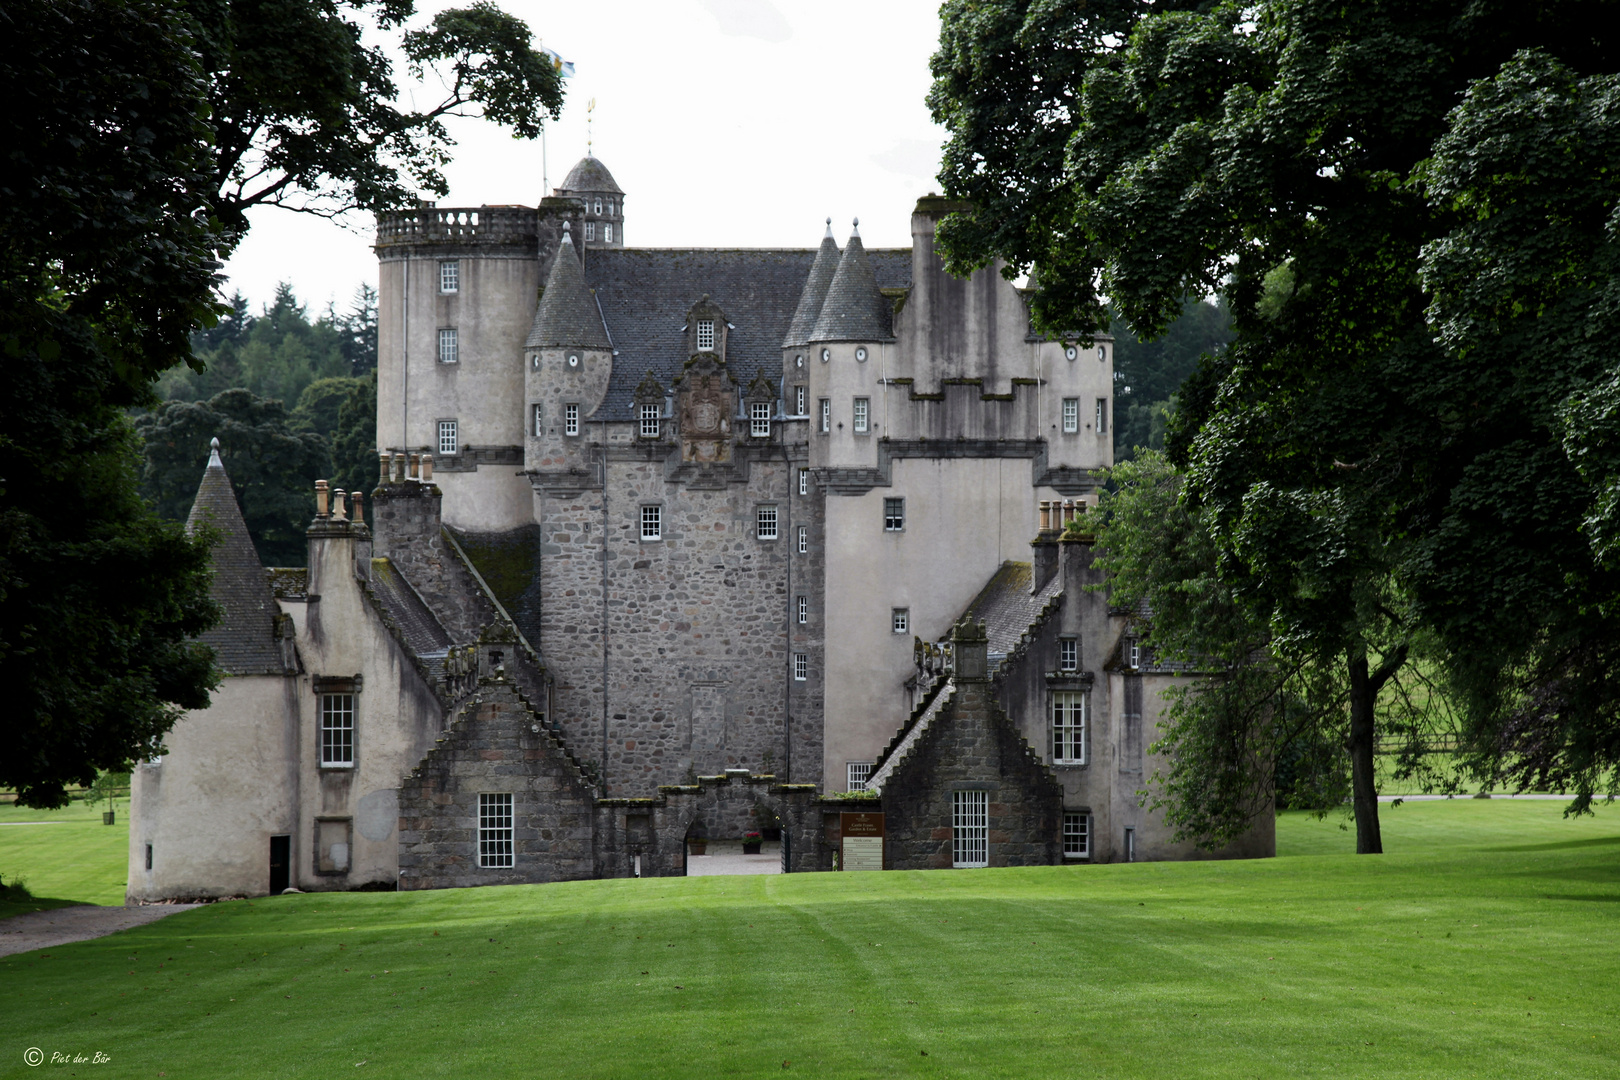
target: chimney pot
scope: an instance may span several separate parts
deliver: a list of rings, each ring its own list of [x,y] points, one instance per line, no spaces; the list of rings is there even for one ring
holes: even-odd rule
[[[390,479],[391,461],[391,455],[386,452],[379,452],[379,475],[378,480],[380,484],[384,484],[388,483]]]
[[[408,479],[414,481],[419,481],[420,455],[416,453],[410,453],[408,457]]]
[[[335,489],[332,494],[332,520],[341,521],[346,520],[346,492],[342,489]]]
[[[425,483],[431,483],[433,478],[433,457],[429,454],[422,454],[420,461],[421,482]]]
[[[395,452],[392,457],[392,478],[394,483],[401,483],[405,482],[407,471],[406,455],[402,452]]]
[[[316,503],[316,518],[325,518],[329,516],[328,505],[328,494],[329,490],[328,481],[319,478],[315,483]]]
[[[1043,499],[1039,504],[1039,531],[1044,532],[1050,531],[1052,526],[1051,519],[1051,502]]]

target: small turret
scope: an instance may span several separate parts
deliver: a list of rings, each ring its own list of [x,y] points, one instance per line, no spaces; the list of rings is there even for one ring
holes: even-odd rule
[[[783,344],[784,348],[802,347],[808,343],[838,267],[840,256],[831,228],[831,218],[828,218],[826,231],[800,297]]]
[[[587,249],[620,248],[624,247],[624,193],[605,166],[589,154],[575,165],[556,192],[560,196],[579,200],[584,206],[583,236],[579,242]]]
[[[893,340],[891,321],[892,306],[879,289],[858,232],[858,218],[855,227],[841,257],[809,339],[813,342],[872,342]]]
[[[529,350],[551,347],[609,348],[609,340],[597,308],[585,283],[583,272],[566,222],[558,256],[554,261],[525,344]]]

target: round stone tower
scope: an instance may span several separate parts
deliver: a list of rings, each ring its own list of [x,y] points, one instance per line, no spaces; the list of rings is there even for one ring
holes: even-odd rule
[[[624,244],[624,194],[606,167],[593,156],[588,155],[575,165],[555,194],[562,197],[577,199],[585,205],[580,243],[586,249],[622,248]]]

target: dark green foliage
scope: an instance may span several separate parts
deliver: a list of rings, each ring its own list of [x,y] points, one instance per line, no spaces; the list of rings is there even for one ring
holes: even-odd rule
[[[213,124],[217,214],[237,234],[247,231],[245,212],[255,205],[274,205],[329,215],[347,208],[384,209],[408,205],[421,193],[443,194],[448,190],[441,171],[452,144],[442,120],[447,116],[481,115],[511,128],[519,138],[536,138],[544,118],[558,116],[563,100],[562,82],[547,57],[533,48],[527,25],[486,3],[438,12],[427,29],[404,33],[401,40],[413,75],[436,73],[445,85],[445,98],[428,108],[402,107],[379,34],[394,31],[414,14],[414,0],[191,0],[185,6],[201,48]]]
[[[1585,795],[1620,763],[1611,575],[1593,559],[1589,538],[1601,541],[1608,443],[1596,431],[1614,369],[1612,316],[1614,179],[1612,6],[1591,2],[1350,4],[1302,0],[1176,10],[1114,7],[1015,0],[946,7],[934,110],[954,131],[944,176],[948,194],[978,199],[977,216],[940,231],[960,263],[1007,257],[1012,275],[1031,269],[1040,288],[1033,311],[1045,329],[1099,326],[1098,285],[1132,326],[1149,335],[1170,325],[1186,297],[1220,289],[1232,305],[1234,340],[1183,385],[1165,444],[1214,540],[1218,576],[1271,627],[1270,650],[1338,666],[1359,776],[1369,785],[1372,704],[1419,649],[1433,649],[1468,711],[1473,765],[1503,779],[1564,778]],[[1062,12],[1109,32],[1068,35],[1087,55],[1061,109],[1036,107],[1058,84],[1024,85],[1042,47],[1031,31]],[[961,34],[993,42],[1013,54],[963,81]],[[978,193],[1052,191],[1062,211],[1055,225],[1036,201]],[[1067,150],[1058,171],[1047,148],[1059,137]],[[1356,804],[1375,808],[1358,778]]]
[[[282,403],[260,399],[245,389],[227,390],[205,402],[166,402],[136,422],[144,441],[146,465],[141,486],[164,517],[183,522],[189,513],[208,459],[210,439],[220,439],[221,456],[261,562],[268,566],[302,566],[308,557],[304,532],[314,512],[313,483],[329,474],[330,458],[326,438],[313,432],[296,430]]]
[[[1114,351],[1115,461],[1130,460],[1136,447],[1163,449],[1166,428],[1179,387],[1196,368],[1201,355],[1218,353],[1231,340],[1230,313],[1219,295],[1212,302],[1187,298],[1179,318],[1158,339],[1141,341],[1119,321],[1113,323],[1117,336]]]
[[[340,410],[365,380],[354,378],[323,378],[305,387],[291,415],[292,424],[297,430],[310,431],[320,435],[330,443],[338,430]]]
[[[377,486],[379,477],[378,456],[376,447],[377,377],[374,369],[367,377],[356,380],[338,410],[337,423],[332,439],[332,485],[348,491],[360,491],[368,496]],[[368,497],[364,503],[366,514],[370,514],[372,507]]]
[[[12,46],[0,53],[0,142],[6,162],[0,180],[0,346],[7,380],[0,411],[0,672],[8,703],[0,719],[0,786],[15,787],[22,805],[47,807],[65,804],[66,792],[153,750],[184,708],[203,706],[214,680],[209,652],[190,641],[217,617],[207,593],[207,546],[157,518],[135,494],[139,452],[122,411],[150,400],[149,379],[187,356],[190,333],[215,316],[210,265],[220,239],[201,208],[212,194],[204,115],[205,83],[174,9],[154,2],[60,2],[7,5],[0,19]]]

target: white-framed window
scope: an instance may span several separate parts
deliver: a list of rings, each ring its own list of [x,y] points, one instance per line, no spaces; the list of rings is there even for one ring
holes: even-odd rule
[[[640,509],[640,538],[644,541],[655,541],[661,539],[661,505],[643,505]]]
[[[351,693],[322,693],[321,698],[320,729],[321,765],[325,767],[354,767],[355,695]]]
[[[952,841],[952,866],[959,868],[987,867],[988,863],[988,791],[955,791],[953,796]]]
[[[1141,649],[1139,639],[1133,638],[1128,640],[1128,666],[1133,670],[1141,667]]]
[[[858,433],[868,432],[869,424],[870,402],[868,398],[858,397],[853,400],[853,430]]]
[[[796,616],[798,624],[807,624],[809,611],[808,602],[808,597],[804,595],[800,595],[796,597]]]
[[[831,404],[830,399],[819,399],[820,432],[825,433],[829,433],[831,429]]]
[[[439,263],[439,284],[440,292],[448,294],[459,292],[459,260],[446,260]]]
[[[1062,429],[1064,433],[1075,433],[1079,431],[1078,420],[1079,398],[1064,398],[1062,402]]]
[[[542,404],[537,403],[532,406],[533,434],[537,437],[543,436],[544,432],[544,410]]]
[[[713,351],[715,347],[715,321],[710,319],[701,319],[696,323],[696,346],[699,351]]]
[[[1059,671],[1070,672],[1077,670],[1078,664],[1078,640],[1071,638],[1065,638],[1059,640]]]
[[[756,438],[766,438],[770,436],[771,430],[771,404],[767,402],[752,402],[750,406],[750,436]]]
[[[756,538],[760,540],[776,540],[778,536],[778,507],[774,504],[764,504],[757,507],[756,522]]]
[[[798,471],[798,494],[806,497],[809,493],[809,470],[801,467]]]
[[[846,762],[846,787],[848,791],[862,791],[866,789],[874,763],[869,761],[852,762]]]
[[[1108,398],[1097,398],[1095,411],[1096,431],[1100,434],[1106,433],[1108,429]]]
[[[1089,696],[1086,692],[1058,691],[1052,693],[1051,714],[1051,755],[1054,764],[1085,764],[1087,755],[1087,726],[1089,707]]]
[[[459,362],[459,352],[458,329],[453,328],[439,328],[438,333],[438,358],[440,363],[447,364],[454,364]]]
[[[808,677],[808,655],[804,653],[793,653],[793,676],[796,681],[806,681]]]
[[[580,406],[576,403],[564,403],[564,426],[565,434],[569,436],[578,436],[580,432]]]
[[[603,205],[602,201],[599,197],[594,200],[594,214],[599,215],[603,214]]]
[[[606,212],[610,217],[615,213],[614,206],[614,200],[610,197],[606,203]]]
[[[795,416],[803,416],[807,415],[807,387],[803,385],[797,385],[794,387],[795,395]]]
[[[587,220],[584,224],[584,237],[587,242],[593,242],[595,239],[595,222]]]
[[[603,230],[604,235],[603,239],[605,243],[613,243],[613,225],[610,223],[604,223]]]
[[[640,430],[640,436],[644,438],[655,438],[659,436],[660,426],[661,406],[657,404],[642,404],[639,409]]]
[[[903,608],[892,608],[891,613],[891,632],[895,634],[909,634],[909,609]]]
[[[797,532],[797,552],[800,554],[808,554],[808,528],[805,526],[799,526]]]
[[[883,501],[883,512],[884,532],[896,532],[903,531],[905,519],[904,498],[885,497]]]
[[[485,868],[508,868],[514,866],[513,817],[513,795],[509,793],[479,793],[479,813],[478,848],[479,866]]]
[[[439,420],[437,425],[438,437],[438,454],[443,455],[453,455],[458,453],[459,443],[458,424],[457,420]]]
[[[1067,811],[1063,813],[1062,835],[1063,857],[1067,859],[1088,859],[1090,855],[1090,815],[1080,811]]]

